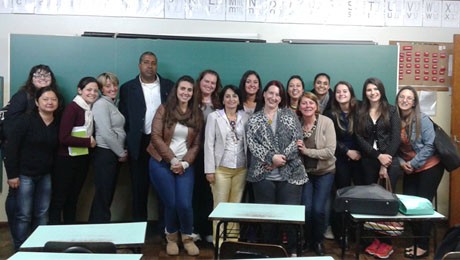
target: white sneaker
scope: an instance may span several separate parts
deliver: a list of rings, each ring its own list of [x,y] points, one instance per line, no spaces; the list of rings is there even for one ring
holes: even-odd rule
[[[211,235],[209,235],[205,237],[205,241],[207,241],[209,243],[213,243],[214,241],[213,240],[213,236]]]
[[[192,237],[194,242],[196,242],[202,240],[201,236],[200,235],[200,234],[193,233],[189,236]]]
[[[333,240],[335,238],[333,233],[332,230],[331,226],[328,226],[324,234],[324,236],[326,239]]]

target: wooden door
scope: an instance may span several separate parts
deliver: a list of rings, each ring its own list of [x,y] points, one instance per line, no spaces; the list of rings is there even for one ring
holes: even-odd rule
[[[451,130],[451,134],[454,139],[457,143],[457,146],[459,146],[460,138],[460,35],[454,35],[454,49],[453,66],[452,89],[452,95]],[[452,226],[460,223],[460,168],[455,171],[450,173],[450,182],[449,205],[449,225]]]

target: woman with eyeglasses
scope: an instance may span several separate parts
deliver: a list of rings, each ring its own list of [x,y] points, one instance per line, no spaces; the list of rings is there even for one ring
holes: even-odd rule
[[[108,223],[111,219],[110,207],[113,199],[121,161],[126,163],[128,154],[125,148],[125,142],[126,134],[124,129],[125,119],[118,109],[116,105],[119,81],[117,75],[106,71],[97,77],[99,84],[101,96],[93,105],[92,109],[95,125],[95,137],[97,145],[94,151],[93,165],[95,192],[89,218],[89,223]]]
[[[394,190],[401,171],[398,160],[395,157],[398,151],[400,144],[401,124],[398,112],[395,106],[390,105],[387,99],[383,82],[377,78],[369,78],[364,81],[362,95],[363,95],[362,102],[358,115],[358,119],[356,132],[358,144],[362,153],[362,179],[365,185],[375,183],[380,179],[389,179]],[[365,250],[365,252],[379,258],[388,258],[393,252],[393,248],[390,239],[383,238],[381,239],[375,239]]]
[[[401,120],[401,143],[398,156],[400,166],[404,172],[403,183],[403,193],[409,195],[419,196],[432,201],[442,178],[444,171],[443,165],[440,162],[440,158],[435,153],[434,141],[435,135],[433,124],[429,116],[421,112],[418,95],[413,87],[409,86],[405,86],[400,89],[396,98],[397,107]],[[424,238],[416,238],[413,245],[405,249],[404,256],[408,258],[417,258],[427,257],[429,253],[429,237],[431,233],[432,222],[418,222],[413,224],[413,234]]]
[[[246,157],[245,134],[245,126],[247,122],[248,116],[242,109],[240,99],[239,90],[236,86],[228,85],[220,92],[220,99],[224,108],[209,114],[206,125],[204,149],[205,167],[206,178],[210,184],[213,195],[214,208],[221,202],[241,202],[246,180]],[[234,226],[230,225],[227,230],[238,229],[238,226]]]
[[[49,87],[57,92],[58,88],[54,74],[48,65],[39,64],[31,68],[25,84],[21,87],[19,91],[14,94],[7,105],[8,107],[3,124],[3,134],[4,140],[7,140],[13,130],[15,131],[14,125],[16,120],[25,113],[30,113],[36,106],[34,97],[37,90],[45,87]],[[8,178],[7,182],[9,186],[8,194],[5,203],[5,207],[11,234],[15,248],[19,249],[20,243],[15,233],[16,192],[19,180],[18,178]],[[60,95],[59,97],[60,101],[55,115],[59,117],[59,113],[62,109],[63,101]]]

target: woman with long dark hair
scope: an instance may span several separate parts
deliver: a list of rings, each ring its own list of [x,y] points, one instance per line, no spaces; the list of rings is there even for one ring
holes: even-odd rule
[[[248,116],[252,115],[256,109],[258,103],[260,103],[262,96],[262,83],[259,75],[256,71],[248,70],[242,75],[239,86],[239,90],[241,91],[241,100],[244,111],[248,114]]]
[[[201,132],[203,124],[203,114],[199,106],[193,79],[189,76],[182,76],[177,82],[168,98],[166,104],[159,106],[152,123],[152,134],[151,141],[147,149],[151,156],[149,164],[149,172],[151,181],[164,205],[165,211],[165,230],[167,242],[166,250],[168,255],[179,255],[178,241],[180,232],[184,247],[189,255],[199,255],[199,250],[193,240],[192,234],[193,230],[193,213],[192,200],[195,176],[194,163],[200,147]]]
[[[3,136],[4,140],[8,140],[8,138],[15,129],[13,126],[18,118],[25,113],[29,113],[36,108],[35,99],[35,92],[40,89],[46,87],[51,87],[59,96],[60,102],[57,109],[56,115],[57,119],[63,105],[63,101],[61,95],[57,92],[58,88],[55,76],[53,72],[49,66],[43,64],[39,64],[32,67],[29,72],[28,77],[24,85],[13,95],[8,104],[8,109],[5,115],[3,126]],[[5,207],[11,234],[15,248],[18,249],[20,245],[16,232],[15,222],[16,218],[16,192],[17,190],[13,181],[8,180],[9,189],[5,203]]]
[[[429,116],[421,112],[418,95],[414,88],[410,86],[405,86],[400,89],[396,97],[397,109],[401,119],[401,144],[399,148],[399,163],[404,173],[403,182],[403,194],[412,195],[422,197],[432,201],[442,178],[444,172],[444,168],[439,158],[435,153],[434,141],[435,135],[433,124]],[[406,249],[404,255],[408,258],[419,258],[428,256],[429,252],[429,237],[431,233],[432,223],[428,222],[418,222],[413,224],[413,231],[414,235],[424,237],[415,239],[414,244]]]
[[[382,81],[377,78],[368,78],[363,85],[363,93],[362,104],[357,118],[359,118],[356,131],[358,144],[362,152],[362,179],[365,184],[369,184],[376,183],[378,179],[389,179],[394,189],[401,172],[398,160],[395,157],[399,149],[400,143],[401,122],[396,107],[389,104],[385,92],[385,88]],[[389,239],[376,239],[364,250],[369,254],[381,258],[388,258],[393,252],[393,248]]]

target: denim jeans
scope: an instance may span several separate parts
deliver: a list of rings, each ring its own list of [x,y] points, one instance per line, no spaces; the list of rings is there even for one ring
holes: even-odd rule
[[[20,184],[17,193],[16,199],[17,203],[16,214],[16,232],[19,244],[15,244],[15,248],[18,248],[27,238],[34,229],[40,225],[46,225],[48,220],[48,212],[51,196],[51,178],[50,173],[46,175],[36,176],[30,176],[20,175]]]
[[[309,181],[304,185],[302,195],[302,202],[306,208],[306,224],[310,229],[306,236],[312,244],[318,243],[322,243],[324,239],[323,235],[326,227],[325,219],[326,211],[326,203],[330,195],[331,188],[336,174],[330,173],[323,175],[317,175],[309,174]]]
[[[193,214],[192,201],[194,182],[194,170],[193,165],[189,166],[182,175],[174,174],[170,169],[170,164],[163,161],[160,162],[150,157],[149,170],[150,179],[164,205],[164,219],[167,233],[172,233],[179,231],[183,234],[192,234],[193,226]]]
[[[7,216],[8,224],[13,242],[14,246],[19,244],[16,233],[16,224],[15,226],[16,218],[16,199],[17,189],[12,189],[14,188],[9,187],[8,193],[5,202],[5,209]]]

